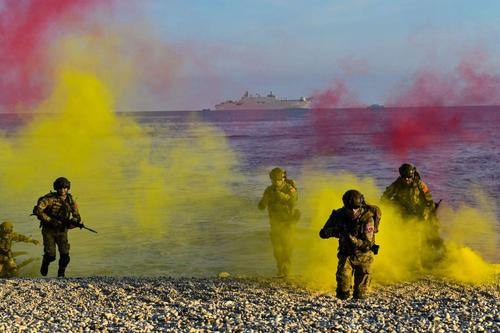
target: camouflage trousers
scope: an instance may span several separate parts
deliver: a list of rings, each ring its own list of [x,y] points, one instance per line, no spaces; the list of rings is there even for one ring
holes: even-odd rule
[[[347,256],[339,253],[338,256],[338,263],[336,275],[337,287],[336,293],[338,298],[345,299],[349,297],[352,284],[352,278],[354,274],[354,290],[353,297],[358,298],[366,298],[371,278],[371,266],[374,255],[370,250],[369,252],[363,253],[357,252],[356,255]]]
[[[61,255],[69,255],[70,246],[67,235],[68,233],[67,229],[62,230],[48,227],[43,227],[42,232],[44,248],[44,253],[46,256],[55,258],[56,254],[56,245],[58,249],[60,254]]]
[[[17,265],[14,259],[11,255],[4,255],[0,254],[0,277],[2,278],[9,277],[13,277],[18,275],[18,270]]]
[[[295,230],[294,224],[288,222],[276,221],[271,221],[271,226],[270,235],[271,241],[273,248],[273,253],[277,264],[278,276],[288,276],[291,266],[291,261],[293,250],[293,244],[294,240]]]

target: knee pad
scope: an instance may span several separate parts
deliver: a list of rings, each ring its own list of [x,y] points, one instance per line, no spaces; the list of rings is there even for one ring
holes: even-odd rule
[[[44,261],[49,263],[52,262],[56,260],[56,256],[52,256],[45,254],[44,253],[43,260]]]
[[[59,266],[64,267],[66,267],[70,261],[70,257],[69,254],[62,254],[60,257],[59,262]]]

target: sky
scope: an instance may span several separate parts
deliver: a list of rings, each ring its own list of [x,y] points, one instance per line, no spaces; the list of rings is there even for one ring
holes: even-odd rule
[[[216,82],[213,96],[206,96],[206,106],[201,100],[194,105],[209,107],[220,99],[237,99],[246,91],[263,94],[271,90],[279,96],[293,98],[312,95],[327,88],[337,79],[344,80],[364,104],[383,103],[397,86],[407,80],[411,80],[417,70],[423,66],[433,66],[444,71],[452,69],[464,54],[480,49],[488,54],[488,58],[497,69],[500,64],[500,19],[500,3],[496,1],[385,1],[377,0],[332,1],[164,1],[148,1],[148,14],[155,21],[162,36],[171,43],[191,48],[209,70],[186,74],[196,76],[197,90]]]
[[[342,83],[356,105],[383,104],[401,100],[401,95],[409,94],[401,88],[410,86],[425,73],[439,76],[442,83],[455,80],[454,73],[464,62],[479,76],[487,79],[490,90],[500,88],[500,19],[500,2],[491,0],[468,1],[462,0],[436,0],[404,1],[376,0],[329,1],[261,0],[246,1],[116,0],[79,0],[75,1],[51,0],[44,2],[0,0],[1,29],[0,40],[24,38],[25,31],[45,37],[38,47],[19,52],[19,59],[26,59],[17,73],[11,51],[8,47],[0,52],[0,65],[3,73],[0,96],[10,94],[0,102],[0,110],[4,111],[40,100],[51,85],[49,77],[57,62],[65,62],[68,42],[61,37],[72,33],[73,45],[87,45],[79,51],[80,56],[99,57],[100,68],[106,68],[105,79],[113,78],[113,82],[124,82],[123,72],[134,72],[133,83],[116,94],[116,108],[122,111],[153,110],[196,110],[207,108],[228,99],[238,99],[245,92],[267,94],[270,90],[279,97],[290,98],[317,96]],[[494,99],[476,99],[469,104],[490,104],[499,100],[496,95]],[[11,83],[14,75],[23,76],[24,85],[17,87]],[[9,27],[19,22],[26,24],[18,29]],[[462,98],[455,98],[453,102],[468,103]],[[28,86],[31,93],[21,96]],[[14,50],[21,51],[15,44]]]

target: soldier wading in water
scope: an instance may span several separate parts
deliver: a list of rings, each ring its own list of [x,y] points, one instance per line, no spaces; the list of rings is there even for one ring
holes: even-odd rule
[[[68,239],[68,230],[77,227],[83,227],[77,205],[72,196],[69,192],[70,188],[70,181],[63,177],[59,177],[53,182],[53,187],[56,192],[51,192],[38,199],[37,205],[33,208],[33,214],[37,216],[40,221],[40,226],[42,230],[44,249],[44,254],[40,270],[41,276],[46,276],[48,273],[49,264],[56,260],[56,244],[60,255],[59,262],[58,277],[64,277],[66,268],[70,260],[69,252],[70,246]]]
[[[378,230],[378,225],[381,215],[380,209],[376,206],[366,204],[363,196],[358,190],[349,190],[343,195],[342,199],[344,206],[338,210],[333,210],[326,223],[319,233],[320,237],[324,239],[332,237],[339,238],[338,255],[338,263],[336,275],[336,280],[337,284],[336,295],[339,299],[346,299],[350,296],[350,292],[352,283],[352,277],[354,274],[354,288],[353,297],[360,299],[366,298],[371,278],[371,265],[373,261],[374,254],[378,253],[378,247],[375,243],[375,234]]]

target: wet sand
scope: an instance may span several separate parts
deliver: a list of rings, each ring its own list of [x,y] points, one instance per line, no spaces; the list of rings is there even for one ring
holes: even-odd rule
[[[382,331],[405,332],[500,332],[499,300],[500,288],[499,278],[495,284],[484,286],[472,286],[431,278],[425,278],[412,282],[374,286],[369,299],[340,301],[334,297],[334,293],[315,292],[275,279],[197,278],[137,278],[92,277],[88,278],[20,278],[0,281],[0,331],[53,332],[74,332],[189,331],[302,332],[333,331],[338,332],[378,332]]]

